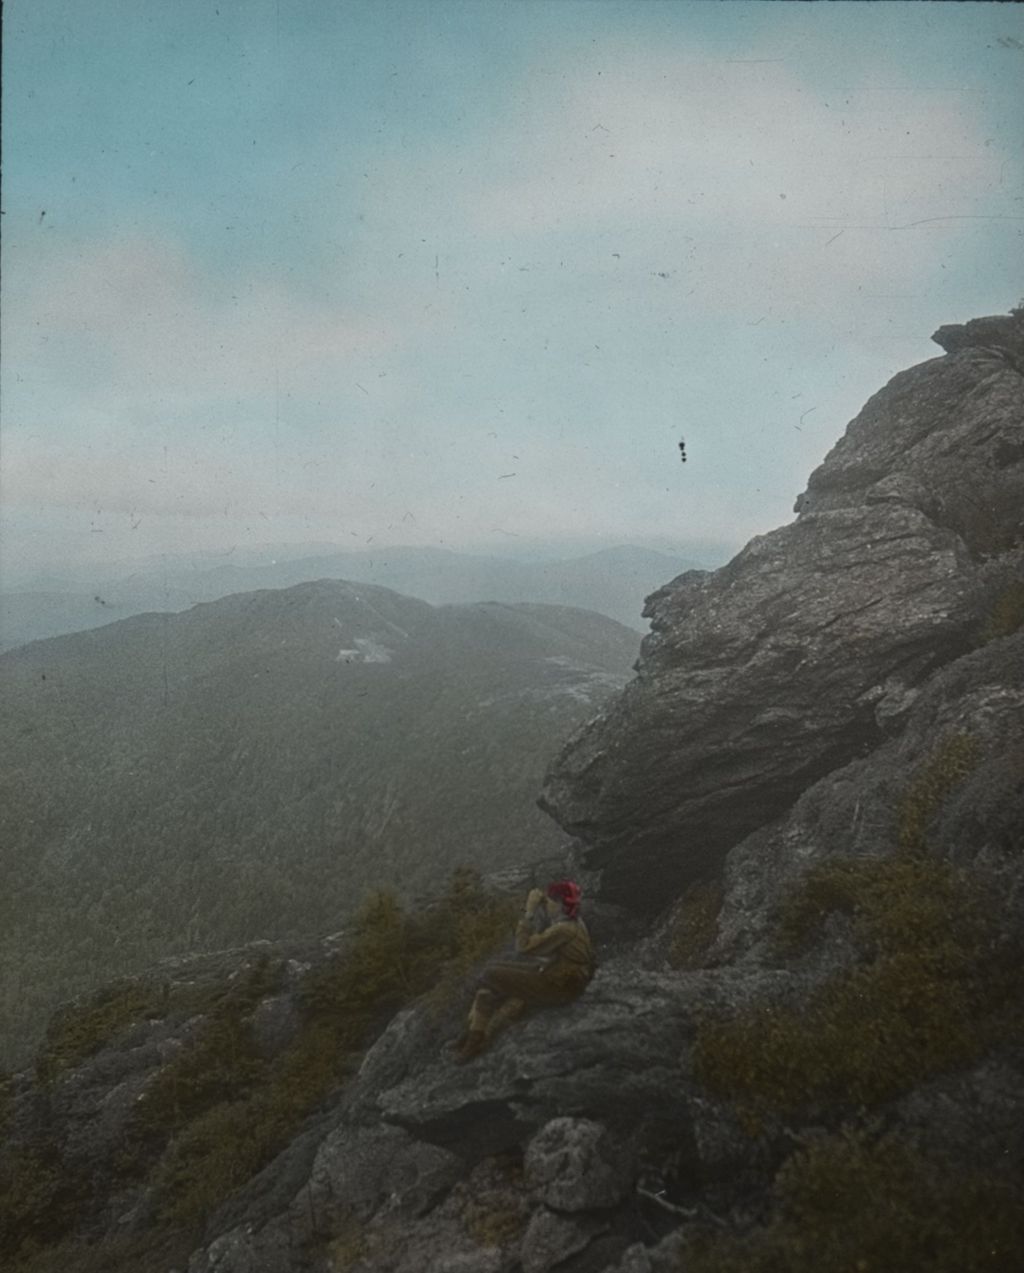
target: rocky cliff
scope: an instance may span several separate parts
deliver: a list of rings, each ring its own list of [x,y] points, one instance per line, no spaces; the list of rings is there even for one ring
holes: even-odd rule
[[[753,540],[729,565],[713,573],[687,572],[649,598],[645,613],[651,621],[632,684],[569,742],[548,777],[541,805],[583,844],[586,863],[604,869],[604,888],[626,904],[643,908],[698,877],[717,874],[727,850],[746,834],[786,811],[809,783],[877,745],[921,685],[938,668],[972,648],[984,610],[1020,569],[1013,552],[1024,528],[1024,314],[941,328],[935,338],[952,352],[902,373],[871,399],[810,479],[793,523]]]
[[[793,524],[756,540],[720,572],[683,574],[649,600],[652,625],[633,682],[570,741],[548,778],[543,802],[575,839],[564,861],[535,864],[489,883],[457,878],[449,895],[405,916],[382,898],[345,935],[303,948],[264,947],[168,965],[58,1015],[34,1069],[10,1078],[1,1093],[4,1268],[105,1273],[701,1273],[1017,1269],[1024,1244],[1024,571],[1020,514],[1024,504],[1024,327],[1020,314],[939,329],[944,356],[902,374],[871,400],[807,485]],[[472,1065],[456,1067],[450,1054],[481,953],[508,928],[507,898],[568,864],[586,883],[602,966],[579,1002],[512,1026]]]

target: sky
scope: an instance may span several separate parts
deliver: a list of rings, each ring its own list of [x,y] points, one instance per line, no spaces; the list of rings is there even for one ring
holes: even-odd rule
[[[541,0],[174,0],[8,0],[4,8],[0,580],[61,563],[283,543],[412,544],[520,554],[535,544],[739,544],[790,519],[794,497],[868,397],[900,369],[940,354],[928,337],[941,324],[1006,310],[1023,296],[1024,11],[1002,4]]]

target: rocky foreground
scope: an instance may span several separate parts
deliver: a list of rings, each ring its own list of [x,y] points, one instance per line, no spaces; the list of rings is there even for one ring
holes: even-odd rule
[[[5,1269],[209,1273],[731,1273],[749,1270],[1017,1270],[1024,1244],[1024,317],[1020,313],[939,329],[943,356],[901,374],[873,398],[810,480],[793,524],[753,541],[722,571],[686,573],[654,595],[637,678],[569,743],[548,778],[542,803],[574,838],[565,860],[510,872],[487,892],[470,880],[419,918],[403,919],[384,900],[350,933],[303,948],[262,947],[168,966],[58,1016],[34,1070],[11,1077],[2,1092]],[[518,1023],[465,1068],[451,1061],[485,921],[499,935],[508,929],[503,898],[566,866],[586,883],[603,964],[580,1002]]]

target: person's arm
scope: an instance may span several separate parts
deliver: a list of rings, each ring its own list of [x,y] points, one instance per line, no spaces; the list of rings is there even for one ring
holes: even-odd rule
[[[548,927],[547,916],[543,904],[545,900],[545,894],[538,888],[532,888],[528,895],[523,914],[518,921],[515,934],[515,941],[516,951],[524,950],[524,943],[533,935],[543,931]]]
[[[516,932],[516,949],[521,953],[528,953],[540,956],[549,956],[576,935],[577,930],[575,925],[567,923],[557,923],[540,933],[531,934],[525,920],[521,920]]]

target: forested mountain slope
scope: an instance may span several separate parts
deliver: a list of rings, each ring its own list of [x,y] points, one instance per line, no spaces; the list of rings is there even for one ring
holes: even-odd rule
[[[40,1020],[54,999],[164,954],[335,929],[369,887],[385,885],[407,893],[437,882],[456,861],[490,868],[543,853],[559,842],[558,832],[533,804],[541,774],[562,737],[626,679],[638,643],[634,633],[601,616],[561,607],[487,605],[438,608],[373,586],[326,581],[231,597],[176,615],[143,615],[99,630],[33,644],[0,657],[0,711],[3,715],[3,1006],[16,1029]]]

